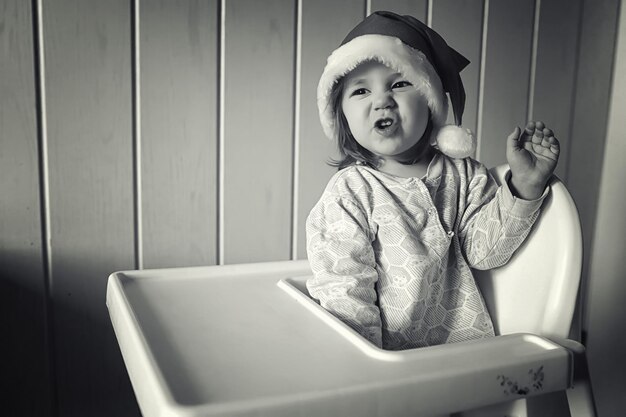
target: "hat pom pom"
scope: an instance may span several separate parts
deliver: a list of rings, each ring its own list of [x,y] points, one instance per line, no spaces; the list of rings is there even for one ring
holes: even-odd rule
[[[473,156],[476,149],[476,138],[470,129],[466,129],[455,125],[446,125],[441,127],[436,134],[436,146],[440,151],[451,158],[460,159]]]

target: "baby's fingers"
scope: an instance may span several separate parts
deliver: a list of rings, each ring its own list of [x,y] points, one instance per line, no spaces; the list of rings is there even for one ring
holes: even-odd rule
[[[519,139],[522,143],[524,143],[528,141],[530,141],[534,134],[535,130],[535,122],[533,121],[529,121],[526,125]]]
[[[546,129],[544,124],[540,121],[539,121],[535,123],[535,130],[532,137],[532,142],[535,144],[541,144],[544,138],[545,134],[545,130],[549,130],[550,129]]]
[[[536,145],[540,145],[542,141],[544,136],[545,124],[541,121],[529,121],[526,125],[523,132],[521,139],[523,143],[529,142]]]
[[[554,154],[558,155],[560,151],[560,145],[558,139],[554,137],[553,133],[551,129],[546,128],[542,130],[544,136],[540,146],[550,150]]]

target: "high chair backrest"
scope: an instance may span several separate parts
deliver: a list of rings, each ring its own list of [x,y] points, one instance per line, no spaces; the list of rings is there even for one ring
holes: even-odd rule
[[[526,240],[505,266],[487,271],[475,271],[475,275],[493,319],[497,334],[507,334],[519,332],[527,332],[549,337],[568,338],[576,304],[582,264],[582,235],[579,217],[575,204],[565,186],[556,176],[549,182],[550,192],[543,203],[541,213]],[[502,182],[509,166],[501,165],[490,171],[498,183]]]

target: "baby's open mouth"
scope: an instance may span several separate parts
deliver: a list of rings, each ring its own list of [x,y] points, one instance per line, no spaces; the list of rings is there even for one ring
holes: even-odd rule
[[[381,118],[376,121],[374,125],[375,131],[380,135],[387,137],[394,135],[399,125],[395,119],[391,118]]]
[[[380,119],[375,122],[375,127],[378,129],[384,129],[388,128],[393,125],[394,122],[393,119],[389,118],[382,118],[384,119]]]

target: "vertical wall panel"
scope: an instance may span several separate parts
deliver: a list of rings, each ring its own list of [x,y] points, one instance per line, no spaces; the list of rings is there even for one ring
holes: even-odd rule
[[[299,259],[306,259],[305,221],[310,211],[321,195],[330,177],[336,172],[336,168],[331,167],[325,163],[331,159],[338,160],[337,143],[326,138],[323,132],[319,121],[316,97],[317,85],[329,55],[340,43],[347,34],[364,17],[363,0],[342,1],[338,3],[331,0],[319,1],[304,0],[302,4],[301,50],[300,103],[299,156],[298,154],[299,170],[297,179],[298,197],[296,225],[297,231],[297,254]],[[327,13],[332,8],[333,13]]]
[[[371,0],[371,11],[384,10],[391,11],[402,15],[406,14],[411,15],[425,23],[427,23],[427,8],[428,0]]]
[[[593,230],[594,243],[590,260],[587,349],[593,385],[595,391],[599,416],[616,416],[624,414],[626,407],[625,389],[626,361],[623,356],[626,349],[626,334],[623,330],[626,316],[626,305],[623,298],[626,293],[626,260],[624,256],[626,245],[626,200],[624,196],[624,181],[626,177],[626,166],[624,159],[626,152],[626,81],[626,9],[623,3],[619,12],[620,17],[613,73],[613,82],[606,139],[597,206],[597,217]]]
[[[478,157],[486,166],[491,167],[506,162],[505,150],[506,139],[516,126],[522,127],[526,123],[529,89],[534,11],[534,0],[522,0],[510,1],[495,0],[489,2],[484,85],[483,118],[479,141]]]
[[[478,110],[481,57],[482,23],[483,17],[483,0],[439,0],[433,3],[432,18],[432,27],[445,39],[447,43],[468,59],[470,63],[461,73],[466,95],[466,102],[462,125],[476,133],[477,125],[477,114]],[[450,106],[448,118],[448,123],[454,123],[453,111]]]
[[[544,120],[548,126],[554,130],[555,134],[562,144],[560,160],[555,173],[561,178],[565,179],[568,158],[571,147],[570,132],[575,85],[575,74],[578,44],[578,33],[582,0],[541,1],[540,17],[538,31],[536,66],[531,119]]]
[[[51,388],[48,370],[46,338],[46,295],[42,253],[38,164],[37,126],[32,17],[31,2],[16,0],[0,0],[0,229],[0,332],[2,340],[3,362],[0,383],[2,414],[14,416],[52,416]]]
[[[606,0],[598,1],[584,0],[581,20],[579,54],[577,68],[575,103],[570,134],[570,151],[566,175],[569,189],[577,205],[582,224],[584,241],[583,288],[588,288],[592,285],[594,277],[588,275],[590,256],[596,224],[596,217],[604,156],[604,152],[611,85],[615,39],[617,31],[617,17],[620,4],[620,0]],[[603,376],[593,374],[593,363],[590,363],[592,377],[598,378]],[[583,310],[583,318],[587,320],[590,312]],[[583,328],[590,331],[588,324],[584,323]]]
[[[622,338],[616,336],[615,324],[623,320],[623,301],[618,299],[623,293],[624,272],[622,263],[624,254],[623,191],[624,176],[623,147],[624,135],[623,128],[624,108],[623,104],[624,38],[623,29],[626,25],[625,4],[617,0],[584,0],[580,30],[580,43],[577,67],[575,104],[569,142],[571,146],[567,173],[568,187],[577,205],[582,222],[584,243],[583,283],[582,288],[589,291],[583,312],[583,327],[587,334],[589,367],[600,417],[618,415],[623,411],[624,401],[623,356],[617,356],[624,345]],[[607,123],[610,108],[611,92],[615,87],[611,120]],[[615,47],[618,28],[623,33],[619,37],[620,46],[616,53]]]
[[[125,0],[104,1],[90,0],[53,0],[43,2],[43,30],[45,42],[45,69],[50,197],[50,229],[56,354],[57,388],[60,416],[137,415],[138,411],[105,305],[106,281],[111,271],[134,268],[131,93],[130,3]]]
[[[224,137],[223,141],[224,163],[224,263],[250,262],[264,260],[284,260],[290,258],[291,228],[293,138],[295,5],[294,1],[280,0],[258,2],[251,0],[226,1],[225,20],[225,38]]]
[[[143,0],[140,4],[140,75],[139,80],[141,125],[140,149],[141,189],[141,219],[143,267],[150,268],[215,264],[216,259],[217,155],[217,132],[218,6],[217,1],[183,0]]]

